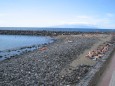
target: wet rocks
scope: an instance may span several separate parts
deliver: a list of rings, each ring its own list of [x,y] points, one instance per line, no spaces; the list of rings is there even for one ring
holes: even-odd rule
[[[3,57],[1,56],[0,56],[1,59]]]

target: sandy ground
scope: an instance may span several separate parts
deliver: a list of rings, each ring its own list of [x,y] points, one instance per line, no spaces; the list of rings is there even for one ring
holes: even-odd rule
[[[96,49],[99,45],[111,39],[111,35],[100,34],[96,35],[95,34],[93,35],[85,34],[83,35],[62,35],[55,37],[57,40],[57,41],[48,45],[44,45],[44,47],[33,52],[27,53],[23,55],[6,60],[0,62],[0,86],[10,86],[14,85],[21,86],[28,86],[26,85],[33,86],[65,86],[63,85],[73,86],[80,81],[88,71],[91,68],[89,67],[95,64],[95,61],[93,61],[85,57],[85,56],[89,51],[90,50]]]
[[[80,54],[78,58],[73,61],[70,65],[70,66],[75,67],[81,64],[87,65],[91,65],[91,66],[95,64],[95,61],[92,61],[92,60],[85,57],[85,56],[89,51],[96,50],[98,46],[106,42],[111,40],[111,36],[101,35],[98,36],[99,40],[100,41],[96,42],[92,47],[91,45],[91,48],[86,50],[81,54]],[[89,37],[90,37],[90,36],[89,35]]]

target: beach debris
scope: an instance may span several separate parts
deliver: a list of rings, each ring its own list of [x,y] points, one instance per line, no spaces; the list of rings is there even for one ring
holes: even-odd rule
[[[38,50],[42,51],[47,50],[49,48],[45,47],[43,47]]]
[[[85,57],[87,57],[93,60],[96,60],[100,58],[108,51],[109,47],[111,44],[107,43],[107,44],[100,45],[96,50],[90,51],[89,52]]]
[[[69,40],[68,39],[68,43],[74,42]]]
[[[44,58],[48,58],[48,56],[46,55],[44,55]]]
[[[66,43],[72,43],[74,41],[68,40],[66,41],[64,42]]]

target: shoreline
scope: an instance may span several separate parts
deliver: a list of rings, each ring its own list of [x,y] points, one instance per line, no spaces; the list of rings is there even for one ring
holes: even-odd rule
[[[34,51],[44,46],[54,42],[55,41],[57,41],[52,37],[49,42],[41,44],[34,44],[30,46],[19,47],[10,49],[2,50],[0,52],[0,61],[4,61],[3,60],[11,58],[17,56],[30,52]],[[48,35],[47,37],[49,37]]]
[[[75,86],[76,83],[80,82],[81,79],[89,72],[92,67],[92,65],[88,64],[87,63],[83,57],[81,61],[79,59],[79,64],[77,63],[78,65],[72,67],[72,64],[76,65],[76,60],[77,60],[82,57],[78,57],[81,55],[86,51],[87,51],[92,48],[91,47],[95,45],[100,41],[102,41],[103,37],[102,36],[104,36],[105,37],[110,35],[103,34],[99,34],[99,35],[100,36],[87,34],[83,35],[79,34],[81,35],[60,35],[55,37],[53,37],[57,39],[55,42],[44,46],[40,49],[38,49],[32,52],[26,53],[23,55],[18,56],[18,58],[16,57],[6,60],[0,63],[0,75],[2,78],[2,80],[0,82],[1,85],[14,85],[17,83],[21,85],[33,85],[35,84],[40,86],[45,85],[49,86],[53,85],[60,86],[68,85],[71,86]],[[106,40],[103,42],[110,41],[106,39]],[[25,74],[27,76],[21,76]],[[94,47],[96,48],[98,46]],[[89,59],[88,59],[89,61],[91,60]],[[95,63],[96,62],[92,63],[95,64]],[[83,76],[80,75],[82,74]],[[72,76],[77,76],[75,77]]]

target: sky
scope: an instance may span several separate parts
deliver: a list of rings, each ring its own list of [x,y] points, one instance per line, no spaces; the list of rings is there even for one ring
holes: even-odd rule
[[[115,29],[115,0],[0,0],[0,27],[49,27],[61,25],[72,25],[76,24],[85,25],[89,25],[94,26],[100,28]]]

